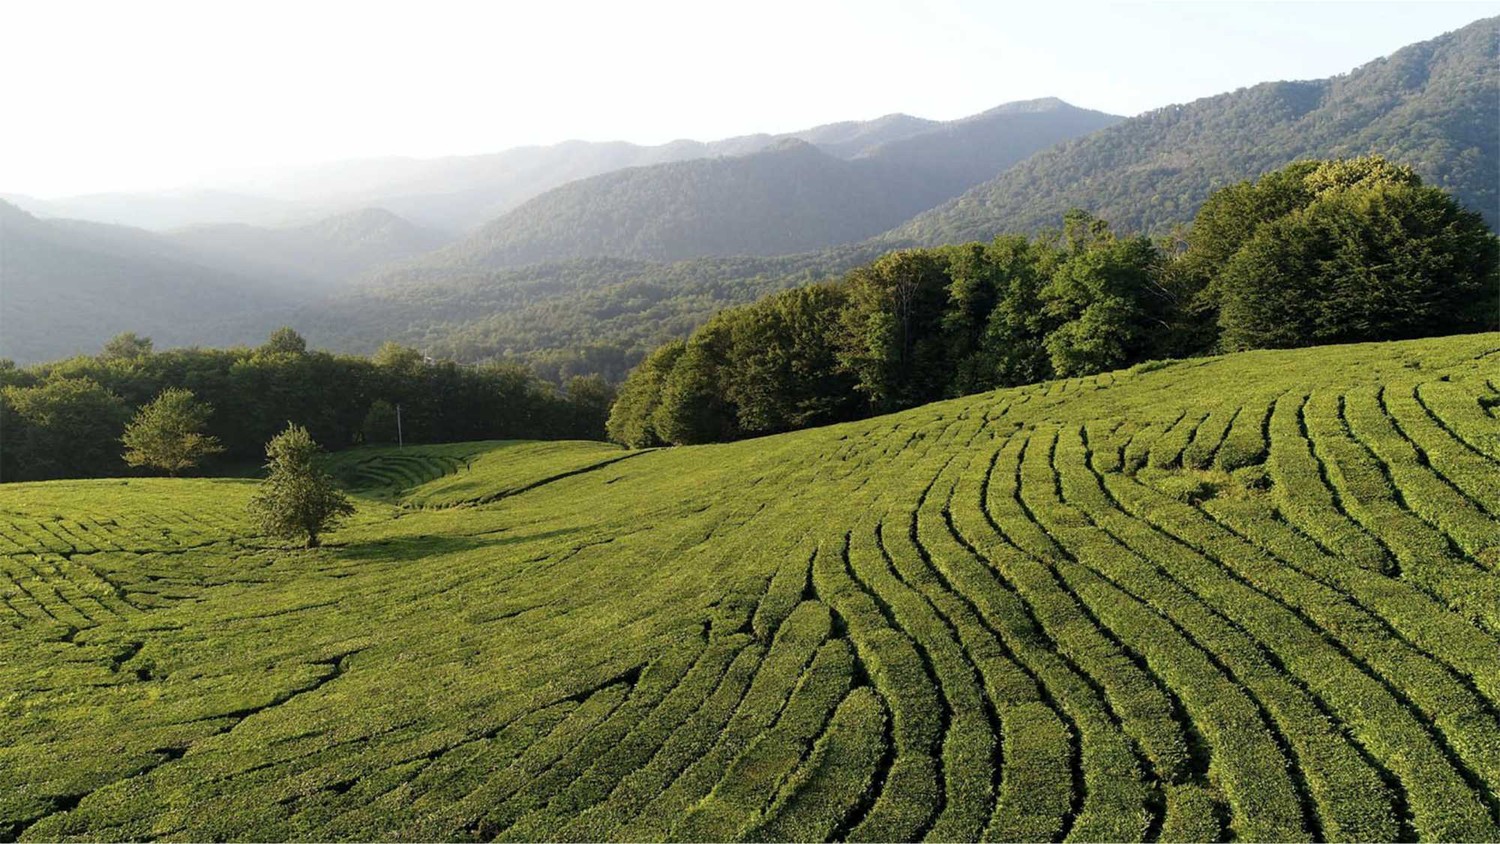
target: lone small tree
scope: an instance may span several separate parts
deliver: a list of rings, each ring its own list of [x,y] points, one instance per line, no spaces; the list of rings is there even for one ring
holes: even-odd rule
[[[288,539],[304,538],[306,548],[318,547],[321,535],[355,510],[352,503],[336,486],[332,478],[314,465],[314,457],[321,450],[304,427],[288,423],[288,427],[269,442],[266,448],[269,474],[250,501],[250,511],[265,534]]]
[[[175,477],[180,471],[195,467],[204,457],[224,451],[217,438],[202,433],[213,410],[210,405],[197,402],[193,393],[188,389],[170,388],[163,391],[151,402],[141,407],[120,438],[125,446],[124,459],[129,466],[147,466],[161,469]]]

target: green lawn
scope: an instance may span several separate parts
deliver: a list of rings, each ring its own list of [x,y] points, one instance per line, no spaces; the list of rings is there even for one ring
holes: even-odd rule
[[[732,444],[633,452],[598,443],[497,442],[357,450],[329,456],[329,467],[356,495],[358,514],[316,551],[290,550],[253,533],[244,511],[254,480],[68,480],[0,486],[0,839],[887,840],[1498,840],[1500,829],[1500,334],[1192,359],[953,400],[886,417]]]

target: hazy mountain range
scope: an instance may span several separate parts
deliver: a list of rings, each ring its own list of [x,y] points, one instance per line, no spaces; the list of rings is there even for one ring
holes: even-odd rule
[[[1379,152],[1414,165],[1424,178],[1443,186],[1494,223],[1500,219],[1497,106],[1500,102],[1500,19],[1486,19],[1327,80],[1269,83],[1141,115],[1040,152],[954,199],[872,239],[835,248],[782,257],[702,259],[646,265],[635,262],[536,265],[498,272],[475,267],[435,266],[429,258],[383,276],[381,284],[349,290],[298,314],[321,341],[353,350],[369,350],[382,339],[395,339],[466,360],[510,356],[581,370],[626,366],[647,349],[700,323],[721,307],[752,300],[766,292],[839,273],[894,247],[989,239],[1004,231],[1029,233],[1058,225],[1069,206],[1091,209],[1121,229],[1160,232],[1191,219],[1203,197],[1214,188],[1258,175],[1300,158]]]
[[[1500,19],[1487,19],[1326,80],[1269,83],[1124,119],[1046,99],[1012,104],[945,124],[904,115],[711,142],[680,141],[658,146],[577,142],[434,160],[384,159],[262,174],[249,184],[143,195],[111,194],[43,202],[15,196],[0,205],[0,355],[26,362],[92,350],[121,329],[152,335],[160,345],[248,343],[283,321],[305,329],[315,344],[363,352],[387,338],[468,359],[516,356],[534,360],[571,356],[578,366],[617,370],[653,341],[686,333],[719,307],[834,273],[891,247],[980,239],[1056,226],[1067,207],[1086,207],[1124,230],[1161,231],[1189,219],[1211,190],[1302,158],[1378,152],[1413,166],[1495,224],[1500,218],[1500,139],[1494,129],[1500,94]]]
[[[1125,229],[1154,231],[1189,219],[1211,190],[1274,169],[1299,158],[1352,156],[1375,152],[1414,166],[1427,181],[1451,191],[1462,204],[1485,215],[1492,228],[1500,222],[1500,52],[1500,18],[1490,18],[1429,41],[1415,44],[1342,75],[1322,80],[1270,83],[1153,111],[1041,153],[891,232],[887,241],[932,244],[990,238],[999,231],[1032,231],[1055,224],[1066,209],[1081,206]]]
[[[842,124],[805,133],[822,144],[795,137],[778,139],[763,150],[740,156],[709,158],[620,170],[567,184],[526,202],[433,258],[431,262],[476,267],[510,267],[547,261],[606,256],[666,260],[725,255],[779,255],[847,243],[875,235],[965,190],[1040,150],[1116,123],[1122,119],[1050,99],[1010,104],[962,120],[938,124],[886,118],[867,124]]]
[[[865,121],[842,121],[790,133],[745,135],[711,142],[681,140],[650,146],[619,142],[570,141],[554,145],[519,147],[492,154],[429,159],[391,158],[335,162],[314,166],[281,168],[209,188],[127,193],[103,193],[47,200],[0,192],[0,198],[39,216],[85,219],[162,231],[204,224],[237,223],[273,227],[308,224],[324,217],[380,206],[421,226],[456,235],[487,222],[554,187],[612,171],[698,159],[752,154],[789,140],[802,140],[837,158],[854,159],[880,146],[925,134],[941,133],[1001,114],[1049,110],[1062,104],[1054,99],[1005,104],[990,112],[957,121],[939,122],[897,113]],[[993,168],[978,178],[993,176]]]

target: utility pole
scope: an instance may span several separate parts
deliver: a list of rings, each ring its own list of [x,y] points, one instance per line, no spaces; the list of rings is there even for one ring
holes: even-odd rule
[[[398,448],[404,448],[404,438],[402,430],[401,413],[401,408],[400,404],[396,404],[396,417],[398,432]]]

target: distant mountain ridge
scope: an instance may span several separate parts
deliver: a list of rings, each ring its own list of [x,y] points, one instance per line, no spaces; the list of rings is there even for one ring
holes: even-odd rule
[[[191,227],[161,235],[209,264],[268,279],[330,289],[357,278],[376,268],[434,250],[449,240],[442,234],[415,225],[383,208],[366,208],[293,227],[269,228],[237,224],[225,224]]]
[[[210,224],[233,223],[277,227],[303,225],[328,216],[368,207],[383,207],[421,227],[456,233],[476,227],[551,189],[576,180],[626,168],[721,156],[750,154],[789,138],[807,141],[840,158],[852,158],[879,144],[898,140],[941,126],[941,122],[897,113],[866,120],[841,121],[787,133],[757,133],[713,141],[677,140],[658,145],[573,140],[546,146],[521,146],[494,153],[426,159],[391,157],[280,169],[210,189],[94,194],[50,200],[16,195],[0,196],[27,211],[45,217],[82,219],[160,230]]]
[[[1033,232],[1056,225],[1068,208],[1084,207],[1123,230],[1157,232],[1188,220],[1213,189],[1264,173],[1297,159],[1351,156],[1375,152],[1414,166],[1427,181],[1451,191],[1463,205],[1483,214],[1492,227],[1500,225],[1500,36],[1500,18],[1489,18],[1328,79],[1294,82],[1270,82],[1186,104],[1159,109],[1047,150],[886,234],[882,243],[927,245],[988,239],[1001,232]]]
[[[1113,124],[1122,118],[1049,100],[1007,105],[963,120],[930,125],[919,132],[892,137],[886,126],[828,127],[817,136],[848,149],[883,137],[847,160],[801,138],[782,138],[754,153],[625,169],[569,183],[526,202],[455,245],[426,259],[430,263],[497,268],[601,256],[667,261],[710,256],[768,256],[813,250],[868,238],[952,196],[1048,146]]]
[[[193,256],[169,240],[143,230],[78,221],[40,220],[4,201],[0,206],[0,357],[27,363],[96,351],[105,339],[124,330],[150,335],[160,347],[201,344],[219,346],[248,342],[264,336],[264,328],[287,315],[301,298],[294,290],[197,262]]]
[[[1190,219],[1208,190],[1252,177],[1296,158],[1375,151],[1417,166],[1425,178],[1450,189],[1469,207],[1492,213],[1497,184],[1493,144],[1497,141],[1496,18],[1404,49],[1332,80],[1268,84],[1148,113],[1037,154],[979,188],[873,239],[817,252],[771,258],[706,258],[670,264],[630,265],[609,270],[550,264],[503,271],[458,267],[420,268],[386,277],[387,285],[354,290],[302,313],[323,341],[365,348],[383,335],[468,360],[513,356],[553,366],[558,359],[586,369],[596,360],[630,361],[665,339],[685,336],[720,308],[749,301],[768,292],[836,275],[891,248],[992,238],[997,233],[1057,228],[1067,207],[1089,208],[1122,230],[1157,230]],[[1334,146],[1323,122],[1343,116],[1340,131],[1356,141]],[[1230,139],[1222,149],[1191,144],[1195,131]],[[1120,162],[1119,173],[1101,164],[1103,160]],[[1270,142],[1284,142],[1284,149],[1265,148]],[[577,284],[558,282],[576,275]]]
[[[118,330],[151,334],[161,347],[197,343],[222,345],[259,340],[269,328],[295,314],[341,338],[351,333],[318,317],[342,309],[313,302],[377,268],[408,265],[381,278],[416,285],[477,267],[601,256],[661,260],[714,255],[798,253],[868,237],[1021,158],[1035,146],[1118,119],[1051,101],[1003,107],[984,116],[944,124],[903,115],[820,126],[798,133],[746,136],[710,144],[682,141],[656,148],[578,143],[502,154],[536,155],[552,164],[510,172],[518,180],[564,178],[580,168],[610,167],[631,156],[699,156],[709,150],[733,154],[604,173],[596,184],[624,186],[600,200],[587,179],[539,198],[533,229],[554,238],[532,237],[531,252],[517,251],[505,260],[455,247],[424,267],[420,260],[448,238],[389,207],[368,207],[292,225],[215,224],[183,227],[161,232],[91,221],[36,217],[8,204],[5,215],[4,335],[0,355],[28,362],[93,350]],[[215,207],[243,205],[240,194],[197,190],[177,195],[185,202]],[[157,220],[173,219],[171,198],[157,196],[148,207]],[[990,120],[1013,125],[1015,140],[985,136]],[[88,197],[95,207],[109,208],[125,198]],[[627,278],[613,270],[585,277],[620,282]],[[549,212],[548,203],[558,203],[574,217]],[[480,316],[471,308],[443,320]],[[389,307],[375,323],[397,318]],[[644,263],[635,270],[649,274],[657,264]],[[618,225],[611,215],[631,220],[634,227]],[[670,201],[641,203],[658,195]]]
[[[1488,18],[1327,80],[1269,83],[1144,114],[1037,152],[1007,169],[999,167],[953,200],[852,243],[797,253],[808,240],[846,236],[883,214],[896,191],[888,186],[870,192],[850,173],[877,173],[905,156],[968,172],[958,150],[986,124],[981,116],[938,126],[902,115],[816,129],[825,146],[764,149],[772,136],[747,136],[742,155],[611,174],[536,198],[541,214],[500,220],[461,243],[381,272],[374,283],[319,301],[302,291],[236,289],[266,285],[206,264],[205,254],[148,232],[25,217],[27,233],[43,222],[50,249],[71,236],[75,249],[23,280],[0,288],[0,354],[30,361],[95,347],[117,329],[153,333],[161,346],[185,342],[231,343],[263,336],[269,319],[288,320],[317,344],[365,352],[386,338],[469,361],[510,357],[552,365],[621,367],[664,339],[686,336],[717,309],[751,300],[766,292],[829,277],[896,247],[976,240],[1057,227],[1068,207],[1088,208],[1123,231],[1161,232],[1190,219],[1208,192],[1302,158],[1378,152],[1407,164],[1497,224],[1500,198],[1500,66],[1500,18]],[[795,179],[784,179],[735,205],[711,188],[780,158],[812,169],[802,182],[821,189],[799,196]],[[608,208],[650,210],[630,225],[578,236]],[[682,261],[674,237],[710,243],[731,253]],[[553,163],[616,160],[616,146],[582,144],[588,155],[552,159]],[[807,232],[747,229],[746,221],[812,221]],[[215,292],[196,313],[177,307],[194,285]],[[129,253],[128,272],[100,260],[110,242]],[[1022,117],[1057,109],[1055,101],[1003,106]],[[944,174],[933,164],[917,187],[937,191]],[[380,206],[419,230],[423,222],[393,205]],[[845,221],[826,219],[840,203],[857,206]],[[154,266],[166,282],[159,293],[145,281]],[[697,209],[678,226],[664,210]],[[224,326],[222,332],[198,331],[194,319]],[[143,305],[155,296],[168,303],[160,314]],[[752,249],[779,249],[795,254],[749,256]],[[0,206],[0,228],[19,211]],[[112,275],[124,275],[129,284],[101,283]],[[981,142],[970,146],[983,154],[995,145]],[[617,250],[604,257],[587,257],[596,249]],[[544,261],[506,270],[512,261]],[[728,209],[721,219],[701,210]]]

